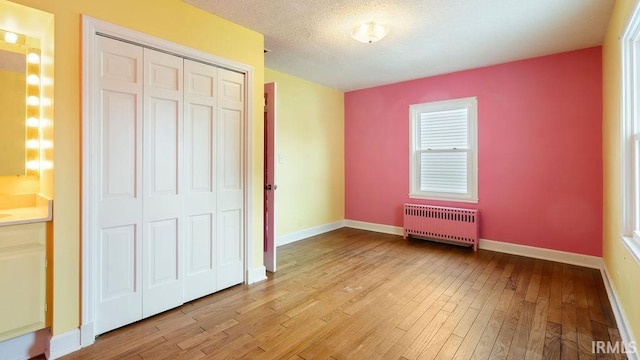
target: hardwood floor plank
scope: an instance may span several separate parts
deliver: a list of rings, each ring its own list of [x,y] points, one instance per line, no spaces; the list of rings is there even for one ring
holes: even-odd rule
[[[428,326],[429,330],[438,324],[432,323],[433,319],[447,302],[443,299],[432,303],[430,298],[438,299],[453,280],[450,275],[444,282],[439,284],[439,287],[435,288],[429,298],[425,299],[425,301],[429,306],[425,312],[421,314],[419,318],[407,329],[404,329],[401,324],[396,327],[407,331],[385,355],[386,358],[397,358],[418,339]],[[410,351],[416,351],[416,356],[420,351],[421,345],[412,347]],[[431,336],[431,331],[427,331],[423,336],[430,338]]]
[[[622,340],[620,336],[619,331],[617,328],[607,328],[607,331],[609,335],[609,337],[613,344],[618,343],[622,343]],[[615,359],[618,360],[626,360],[627,356],[624,354],[620,352],[613,354]]]
[[[578,359],[577,334],[577,316],[576,309],[573,304],[562,302],[562,318],[561,329],[562,333],[561,342],[561,359]]]
[[[592,356],[592,345],[593,335],[591,331],[591,327],[590,314],[588,308],[588,301],[586,293],[585,280],[585,270],[576,267],[572,268],[573,276],[575,300],[574,304],[576,316],[576,337],[578,354],[579,358],[588,357]]]
[[[196,347],[189,350],[184,350],[178,353],[172,354],[168,354],[168,356],[160,358],[163,360],[170,360],[168,359],[175,360],[194,360],[203,359],[206,355],[201,349]]]
[[[515,269],[505,288],[515,291],[512,301],[502,326],[498,334],[489,358],[492,359],[505,359],[509,356],[514,336],[520,320],[520,316],[522,311],[525,297],[528,289],[529,279],[533,270],[533,261],[522,258],[517,258],[523,264]]]
[[[505,288],[502,294],[497,306],[488,323],[470,359],[488,359],[491,354],[491,352],[496,340],[496,334],[498,334],[507,317],[507,313],[516,291]]]
[[[420,333],[403,353],[403,357],[410,359],[417,359],[425,349],[431,340],[446,321],[452,314],[441,309],[432,319],[429,323],[429,326],[424,327],[423,331]]]
[[[408,330],[428,311],[437,300],[454,281],[456,279],[452,276],[443,277],[447,274],[441,274],[440,279],[431,283],[427,288],[429,292],[429,296],[418,300],[412,300],[419,304],[405,319],[397,326],[404,330]],[[444,306],[443,302],[442,306]]]
[[[606,321],[603,310],[603,306],[599,296],[587,296],[587,300],[589,312],[589,316],[591,320],[596,321],[604,325]],[[584,270],[584,284],[587,289],[597,289],[596,279],[597,276],[601,276],[600,271],[593,269]]]
[[[435,334],[419,356],[418,359],[435,359],[451,334],[461,321],[471,306],[475,301],[480,291],[472,288],[472,286],[481,272],[475,271],[474,275],[469,276],[459,289],[451,298],[449,303],[455,305],[450,315],[445,322]]]
[[[521,311],[509,350],[507,358],[509,360],[520,360],[526,355],[527,345],[529,339],[531,326],[535,311],[536,304],[525,300],[523,303]]]
[[[552,271],[550,288],[549,301],[549,306],[548,317],[549,321],[560,324],[562,320],[561,310],[562,306],[562,264],[556,263],[552,263]]]
[[[463,340],[464,339],[460,337],[452,334],[448,339],[436,357],[437,360],[448,360],[453,358]]]
[[[542,277],[542,264],[540,261],[536,261],[534,267],[534,268],[529,285],[526,292],[525,301],[536,302],[538,295],[539,290]]]
[[[278,248],[278,273],[268,273],[266,281],[250,285],[239,285],[193,301],[169,311],[98,337],[93,345],[66,356],[61,359],[121,360],[126,359],[294,359],[499,359],[576,359],[580,358],[625,359],[624,354],[592,354],[591,341],[621,341],[604,285],[597,270],[481,250],[474,252],[467,248],[421,240],[405,240],[397,236],[344,228]]]
[[[593,273],[592,276],[594,280],[596,287],[597,293],[601,307],[602,312],[605,319],[605,325],[609,328],[617,328],[616,321],[609,300],[607,292],[601,277]]]
[[[593,336],[592,341],[599,341],[607,343],[614,343],[610,337],[606,327],[602,322],[595,320],[591,320],[591,328]],[[615,354],[609,353],[596,353],[596,357],[599,359],[613,360],[616,358]],[[597,344],[591,344],[592,348],[590,349],[590,353],[593,353],[594,348],[596,348]]]
[[[475,320],[472,324],[457,352],[454,359],[468,359],[470,354],[474,354],[477,347],[497,307],[501,306],[500,311],[506,311],[513,295],[511,290],[505,290],[508,280],[508,276],[501,276],[499,281],[495,282],[487,282],[481,292],[485,289],[491,289],[486,301],[481,301],[483,305]],[[498,276],[498,272],[502,272],[499,267],[495,273]],[[487,351],[487,358],[491,351]],[[507,298],[502,298],[504,293]]]
[[[258,347],[257,347],[242,355],[239,359],[246,360],[252,360],[260,356],[264,356],[263,355],[265,351]]]
[[[238,324],[237,320],[231,319],[212,328],[182,341],[176,345],[183,350],[189,349],[204,343],[212,340],[216,340],[228,336],[223,331],[237,324]]]
[[[143,359],[151,359],[153,360],[165,357],[169,357],[175,354],[182,352],[182,349],[176,344],[182,341],[197,335],[205,331],[201,328],[197,327],[187,327],[183,328],[179,328],[174,331],[163,336],[166,341],[157,346],[155,346],[146,351],[139,353],[139,356]]]
[[[561,333],[562,329],[560,324],[554,323],[549,321],[546,325],[545,342],[544,344],[543,357],[544,360],[559,360],[561,355]]]
[[[151,338],[143,338],[138,342],[130,346],[124,347],[120,347],[116,348],[111,351],[97,354],[91,359],[100,360],[113,359],[117,359],[134,358],[141,359],[140,354],[148,351],[149,350],[166,342],[166,339],[162,337],[155,337]]]
[[[290,329],[279,336],[269,340],[260,344],[259,347],[265,351],[263,355],[256,358],[257,359],[272,359],[284,356],[293,348],[300,345],[300,339],[313,339],[313,335],[327,323],[319,319],[314,319],[309,321],[303,326],[298,327],[294,330]]]
[[[542,359],[544,351],[544,346],[546,338],[545,336],[547,328],[547,321],[548,299],[549,298],[541,297],[535,306],[535,310],[530,330],[526,349],[525,360]]]
[[[564,303],[575,304],[574,282],[573,269],[574,268],[572,265],[564,264],[562,266],[562,302]]]
[[[223,344],[221,343],[202,348],[202,350],[206,355],[203,359],[236,359],[240,358],[244,355],[257,347],[257,342],[253,337],[247,334],[243,334],[228,342]]]

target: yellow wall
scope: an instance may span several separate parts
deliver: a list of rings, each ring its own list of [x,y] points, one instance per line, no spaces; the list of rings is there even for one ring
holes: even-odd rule
[[[621,241],[622,228],[621,206],[621,160],[620,147],[621,113],[620,109],[621,85],[621,51],[619,38],[630,14],[635,1],[631,0],[616,0],[603,46],[603,101],[604,105],[603,124],[603,158],[604,162],[603,255],[605,265],[630,326],[632,334],[640,334],[640,308],[637,303],[640,298],[640,287],[637,280],[640,275],[640,267],[628,252]]]
[[[276,144],[277,148],[276,169],[277,198],[276,221],[277,236],[281,236],[344,219],[344,94],[340,91],[323,86],[269,69],[265,69],[265,83],[276,82],[276,113]],[[279,156],[283,157],[283,162],[278,161]]]
[[[54,195],[53,262],[53,334],[58,335],[77,328],[80,323],[80,171],[80,148],[81,54],[81,13],[86,15],[253,66],[254,70],[254,103],[252,148],[254,180],[252,188],[253,216],[252,231],[253,257],[250,261],[250,268],[262,265],[262,197],[262,153],[263,149],[262,100],[264,71],[263,60],[263,39],[262,35],[200,10],[179,0],[121,0],[99,1],[75,0],[15,0],[15,2],[51,13],[55,16],[55,41],[54,164],[55,168],[53,191]]]

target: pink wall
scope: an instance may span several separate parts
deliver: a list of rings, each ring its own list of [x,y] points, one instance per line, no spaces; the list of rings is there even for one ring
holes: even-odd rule
[[[478,208],[481,213],[480,236],[486,239],[591,255],[601,256],[602,220],[602,102],[601,47],[581,50],[350,92],[345,94],[345,219],[397,226],[402,226],[402,205],[407,202]],[[475,204],[422,201],[408,198],[408,142],[409,104],[476,96],[478,101],[479,181],[479,203]]]

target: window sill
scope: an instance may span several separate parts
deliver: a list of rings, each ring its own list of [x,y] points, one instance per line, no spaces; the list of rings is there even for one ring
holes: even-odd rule
[[[636,262],[636,263],[640,265],[640,242],[639,242],[632,237],[622,236],[622,242],[629,252],[633,257]]]
[[[427,196],[411,194],[407,195],[410,199],[429,200],[437,201],[456,202],[478,204],[478,199],[471,199],[455,198],[445,197]]]

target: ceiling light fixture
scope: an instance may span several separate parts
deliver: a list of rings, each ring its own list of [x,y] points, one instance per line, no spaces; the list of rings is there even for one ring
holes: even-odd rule
[[[351,35],[353,39],[363,43],[371,43],[379,41],[387,35],[390,29],[386,25],[374,22],[368,22],[357,26],[353,30]]]

